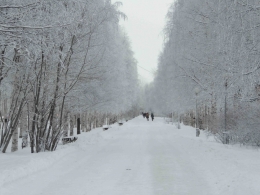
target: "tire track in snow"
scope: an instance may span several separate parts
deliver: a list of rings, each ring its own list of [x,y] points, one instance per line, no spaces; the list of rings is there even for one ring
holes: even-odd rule
[[[198,195],[202,195],[215,194],[211,192],[210,193],[210,189],[207,185],[207,183],[200,173],[192,163],[192,161],[182,148],[178,144],[180,137],[176,136],[174,132],[176,130],[174,126],[168,126],[168,128],[161,130],[151,127],[153,135],[151,137],[154,143],[151,146],[150,151],[153,155],[151,170],[154,180],[153,184],[154,188],[154,195],[167,195],[171,194],[186,195],[191,195],[189,194]]]

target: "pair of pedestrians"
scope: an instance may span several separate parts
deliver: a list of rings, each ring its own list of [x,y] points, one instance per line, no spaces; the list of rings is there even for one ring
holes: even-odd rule
[[[148,113],[144,113],[142,112],[143,117],[147,119],[148,122],[149,120],[149,113],[147,112]],[[155,114],[151,113],[152,122],[154,119],[154,115]]]

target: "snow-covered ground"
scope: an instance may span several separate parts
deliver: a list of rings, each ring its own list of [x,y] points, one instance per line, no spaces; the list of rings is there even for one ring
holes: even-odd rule
[[[258,150],[236,146],[224,145],[217,143],[212,139],[208,139],[202,131],[200,138],[195,137],[195,132],[194,128],[182,126],[180,130],[176,129],[175,125],[165,124],[162,118],[155,118],[155,121],[147,121],[140,116],[126,123],[122,126],[114,125],[109,130],[95,129],[90,132],[81,134],[76,142],[64,146],[60,145],[56,151],[36,154],[30,154],[30,147],[15,153],[0,154],[0,195],[120,195],[260,195],[260,159]]]

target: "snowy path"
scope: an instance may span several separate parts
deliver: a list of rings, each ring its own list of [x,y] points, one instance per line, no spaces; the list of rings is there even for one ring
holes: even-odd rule
[[[163,119],[159,118],[148,122],[141,116],[120,126],[114,126],[106,132],[99,129],[87,133],[83,133],[78,141],[66,146],[60,146],[56,152],[36,154],[33,159],[31,155],[26,153],[0,155],[0,186],[0,195],[24,194],[29,195],[220,195],[256,195],[260,194],[260,188],[258,184],[260,180],[260,166],[259,151],[252,149],[241,148],[236,146],[225,146],[206,138],[204,134],[199,138],[195,138],[195,129],[188,127],[183,127],[179,131],[172,125],[163,124]]]

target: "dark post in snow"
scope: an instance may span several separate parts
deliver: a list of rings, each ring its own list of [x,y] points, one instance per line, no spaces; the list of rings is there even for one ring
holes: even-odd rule
[[[227,80],[226,78],[225,85],[225,98],[224,113],[224,130],[226,133],[227,129],[227,127],[226,129],[227,125],[227,119],[226,121],[227,113]]]
[[[77,134],[80,134],[80,116],[78,116],[77,121]]]
[[[196,133],[196,137],[199,137],[200,133],[200,131],[198,127],[198,119],[197,104],[197,96],[199,92],[199,89],[197,88],[195,88],[196,102],[195,114],[196,116],[195,121]]]
[[[227,131],[227,88],[228,84],[227,79],[228,78],[226,75],[225,82],[225,97],[224,102],[225,100],[224,104],[225,102],[224,107],[224,130],[223,135],[224,139],[223,143],[225,144],[229,144],[229,138],[230,140],[229,133]]]

